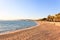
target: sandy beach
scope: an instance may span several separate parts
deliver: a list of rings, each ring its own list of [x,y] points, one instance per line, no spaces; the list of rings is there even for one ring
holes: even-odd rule
[[[24,29],[26,30],[21,30],[13,32],[12,32],[5,34],[1,35],[0,33],[0,40],[60,40],[60,26],[57,25],[57,23],[44,21],[35,21],[39,24],[38,25],[32,28]],[[59,22],[59,24],[60,24],[60,23]]]

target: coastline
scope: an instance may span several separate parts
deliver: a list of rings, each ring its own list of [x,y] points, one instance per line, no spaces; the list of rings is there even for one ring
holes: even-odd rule
[[[39,25],[36,26],[32,28],[27,29],[20,31],[20,30],[10,33],[4,35],[0,35],[0,40],[60,40],[60,26],[58,26],[46,21],[36,21]]]
[[[30,27],[22,29],[11,31],[3,33],[0,33],[0,35],[3,35],[10,34],[22,31],[32,29],[40,25],[37,21],[35,21],[37,25]]]

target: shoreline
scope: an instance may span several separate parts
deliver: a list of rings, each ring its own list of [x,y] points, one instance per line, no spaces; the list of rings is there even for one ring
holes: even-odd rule
[[[14,32],[13,30],[10,34],[10,31],[9,34],[1,35],[0,36],[0,40],[60,40],[60,26],[57,26],[51,23],[52,22],[42,21],[35,21],[40,25],[37,25],[32,28],[27,29],[20,31],[22,30],[18,30]]]
[[[40,25],[37,21],[35,21],[37,25],[26,28],[22,29],[20,29],[12,31],[1,33],[0,32],[0,37],[1,35],[5,35],[8,34],[6,35],[10,34],[22,31],[32,29]]]

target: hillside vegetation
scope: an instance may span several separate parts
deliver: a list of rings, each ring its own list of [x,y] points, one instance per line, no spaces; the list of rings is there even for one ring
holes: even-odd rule
[[[49,21],[60,22],[60,13],[57,14],[56,14],[53,16],[49,15],[46,20]]]
[[[41,21],[51,21],[56,22],[60,22],[60,13],[53,15],[48,15],[48,17],[46,18],[38,19]]]

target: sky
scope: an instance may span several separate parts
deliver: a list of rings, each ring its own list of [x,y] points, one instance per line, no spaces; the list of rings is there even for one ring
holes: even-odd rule
[[[0,20],[9,20],[22,19],[37,19],[41,18],[46,17],[49,15],[52,15],[60,12],[60,0],[0,0]]]

